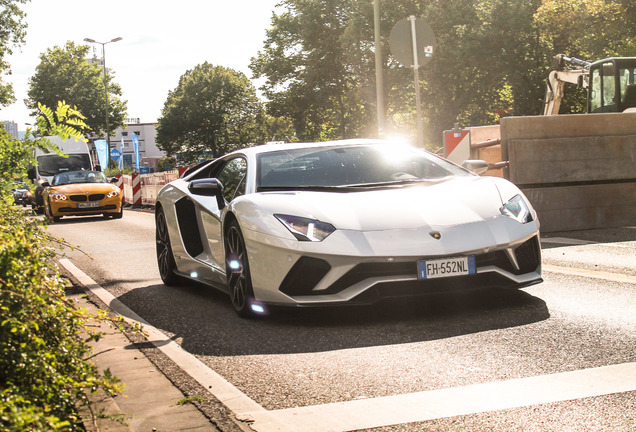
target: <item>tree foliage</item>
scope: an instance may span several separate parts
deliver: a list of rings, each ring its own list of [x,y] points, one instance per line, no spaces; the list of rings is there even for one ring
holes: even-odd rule
[[[38,102],[38,109],[41,114],[37,119],[38,131],[42,136],[58,136],[65,140],[72,137],[78,139],[84,139],[84,131],[88,130],[88,126],[85,122],[86,117],[75,107],[71,107],[63,101],[59,101],[55,111]]]
[[[63,48],[56,47],[49,49],[40,56],[41,60],[29,82],[28,98],[25,102],[30,109],[34,110],[33,115],[41,114],[38,110],[38,104],[54,107],[61,101],[65,101],[85,115],[84,122],[95,135],[104,135],[106,130],[106,99],[105,82],[109,92],[108,101],[108,115],[109,127],[111,134],[116,128],[124,125],[124,119],[126,115],[126,102],[122,98],[121,87],[113,81],[110,72],[104,79],[103,70],[97,63],[88,63],[86,58],[90,48],[85,45],[77,45],[72,42],[67,42]]]
[[[4,82],[2,75],[10,75],[11,71],[10,66],[4,57],[12,54],[14,48],[23,45],[26,32],[25,12],[19,7],[31,0],[0,0],[0,39],[0,106],[7,106],[15,101],[12,84]]]
[[[14,432],[23,431],[84,430],[77,409],[79,405],[88,403],[86,395],[100,387],[112,392],[118,390],[116,381],[107,370],[103,376],[87,358],[92,353],[88,342],[101,336],[87,327],[88,312],[73,305],[65,296],[65,281],[54,263],[55,249],[61,243],[42,230],[37,219],[26,217],[22,210],[11,206],[13,200],[9,193],[10,181],[24,177],[35,147],[49,147],[50,143],[43,138],[32,139],[29,130],[24,141],[18,141],[0,127],[0,266],[0,430]]]
[[[272,116],[290,118],[299,140],[321,140],[359,136],[370,121],[373,113],[369,98],[361,90],[361,78],[369,71],[360,61],[353,63],[348,57],[361,55],[359,49],[367,44],[358,40],[350,27],[354,15],[360,8],[367,9],[362,3],[341,0],[307,1],[288,0],[281,3],[288,10],[272,17],[272,27],[268,30],[264,48],[252,61],[250,66],[256,78],[265,77],[267,82],[262,88],[269,101],[268,110]]]
[[[534,115],[541,111],[546,76],[554,55],[562,53],[594,60],[613,55],[636,56],[636,6],[632,0],[585,0],[578,2],[563,0],[534,0],[511,2],[504,0],[452,0],[443,2],[431,0],[381,0],[380,28],[385,80],[385,109],[387,116],[387,128],[413,137],[415,126],[415,108],[412,69],[400,65],[389,52],[388,41],[391,29],[398,21],[411,15],[422,18],[430,24],[436,36],[437,48],[432,60],[420,69],[422,109],[429,142],[440,142],[442,130],[452,127],[455,122],[473,126],[496,123],[502,115]],[[274,14],[262,49],[251,61],[254,77],[265,79],[261,89],[268,100],[267,107],[269,115],[290,118],[300,140],[318,140],[375,135],[375,75],[372,1],[364,0],[282,0],[280,9]]]
[[[186,72],[180,79],[177,87],[169,93],[158,121],[156,144],[170,156],[178,155],[181,160],[188,162],[195,161],[203,155],[210,157],[217,157],[237,148],[264,142],[263,129],[264,114],[261,102],[257,98],[255,89],[244,74],[221,66],[215,66],[206,62]]]

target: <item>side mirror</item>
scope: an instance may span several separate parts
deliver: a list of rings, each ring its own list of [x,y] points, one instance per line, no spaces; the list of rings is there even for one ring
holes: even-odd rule
[[[225,208],[225,201],[222,194],[223,186],[219,180],[215,178],[211,179],[201,179],[193,180],[188,186],[188,190],[194,195],[199,195],[203,196],[216,197],[219,210]]]
[[[41,187],[45,188],[50,186],[50,183],[49,182],[45,180],[46,181],[41,182]]]
[[[115,177],[113,177],[108,181],[111,183],[117,183],[118,181],[119,180]]]
[[[482,174],[487,171],[489,167],[488,163],[482,160],[466,160],[462,162],[461,166],[470,171],[478,175]]]

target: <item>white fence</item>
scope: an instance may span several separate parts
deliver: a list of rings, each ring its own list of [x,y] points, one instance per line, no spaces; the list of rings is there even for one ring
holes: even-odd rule
[[[154,206],[158,192],[163,186],[179,177],[179,172],[176,170],[172,171],[148,174],[142,174],[124,175],[120,176],[118,184],[123,194],[125,204],[140,205],[149,205]]]

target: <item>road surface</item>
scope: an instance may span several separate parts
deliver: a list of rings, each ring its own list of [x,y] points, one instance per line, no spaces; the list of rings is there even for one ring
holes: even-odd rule
[[[212,289],[196,285],[173,288],[163,286],[156,267],[153,214],[126,210],[122,220],[106,220],[99,217],[67,218],[49,226],[48,231],[80,249],[67,250],[65,259],[97,284],[152,327],[155,343],[178,356],[164,371],[188,387],[197,373],[223,409],[212,415],[235,415],[259,431],[451,431],[581,431],[636,431],[636,227],[550,235],[543,238],[544,283],[518,291],[487,291],[432,296],[415,301],[385,303],[369,307],[283,310],[263,319],[245,320],[235,316],[227,296]]]

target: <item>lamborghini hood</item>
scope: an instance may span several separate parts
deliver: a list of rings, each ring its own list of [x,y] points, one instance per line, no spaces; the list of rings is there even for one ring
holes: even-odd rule
[[[338,229],[365,231],[393,229],[414,229],[426,226],[439,227],[462,225],[480,221],[500,215],[499,209],[503,206],[502,199],[493,179],[472,177],[456,178],[443,181],[375,190],[367,189],[352,192],[312,191],[284,192],[269,192],[258,194],[259,206],[268,207],[272,213],[285,214],[310,218],[330,223]]]

